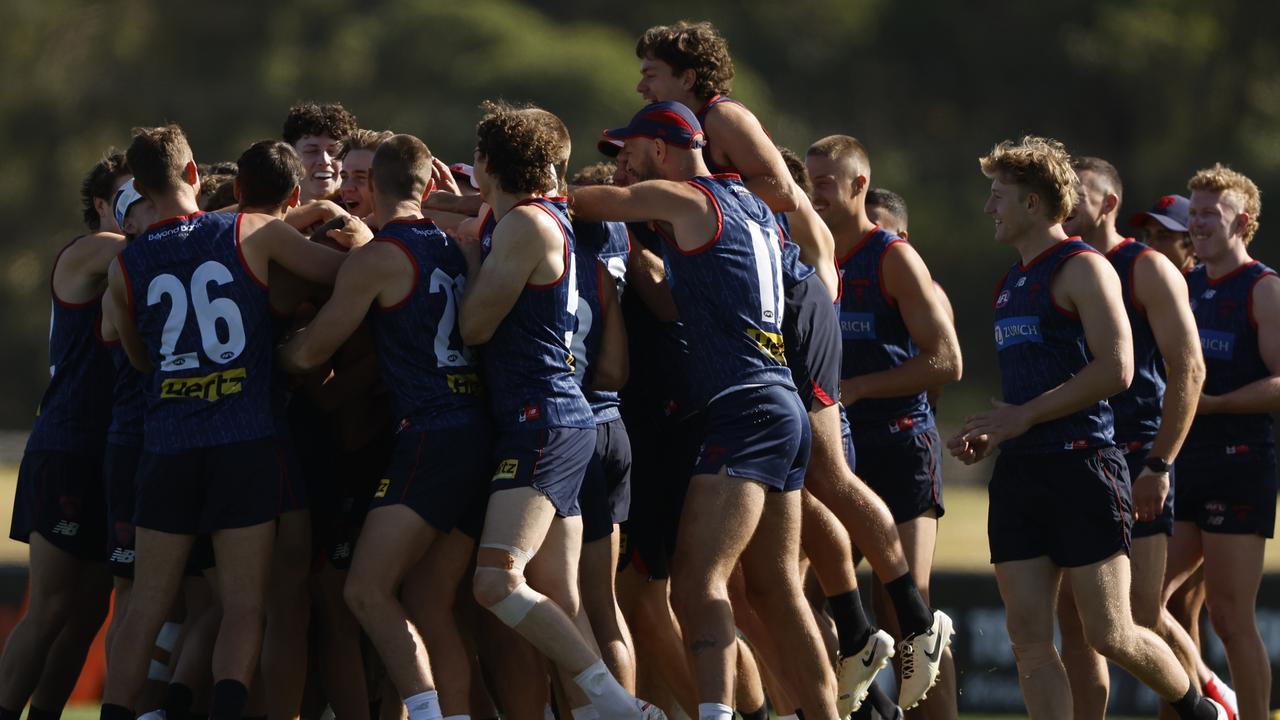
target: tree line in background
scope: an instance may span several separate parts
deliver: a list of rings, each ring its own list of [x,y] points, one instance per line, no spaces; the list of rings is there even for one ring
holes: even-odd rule
[[[47,379],[48,275],[58,248],[82,231],[77,194],[81,176],[107,146],[126,147],[133,126],[173,121],[185,127],[200,162],[234,160],[251,141],[279,135],[286,109],[299,99],[340,100],[369,128],[413,133],[447,162],[470,161],[479,102],[496,97],[537,103],[563,117],[577,141],[572,167],[595,163],[598,131],[624,122],[640,105],[635,39],[644,28],[685,18],[714,21],[728,39],[737,70],[734,95],[754,109],[777,141],[800,152],[827,133],[853,134],[868,146],[874,184],[898,191],[909,203],[911,238],[955,303],[967,370],[963,382],[943,395],[942,416],[953,422],[1000,394],[990,335],[992,287],[1015,256],[992,241],[992,226],[982,213],[988,186],[975,160],[996,141],[1028,132],[1058,137],[1075,153],[1104,156],[1119,168],[1126,183],[1123,218],[1184,187],[1193,170],[1220,160],[1250,175],[1265,192],[1256,258],[1280,258],[1271,245],[1266,199],[1280,183],[1280,49],[1272,38],[1280,22],[1280,3],[1176,0],[1082,1],[1067,4],[846,0],[602,3],[591,0],[360,0],[288,0],[270,3],[168,3],[157,1],[14,0],[0,26],[0,64],[8,77],[0,87],[0,212],[9,234],[0,251],[0,294],[7,341],[0,345],[0,428],[27,428]]]

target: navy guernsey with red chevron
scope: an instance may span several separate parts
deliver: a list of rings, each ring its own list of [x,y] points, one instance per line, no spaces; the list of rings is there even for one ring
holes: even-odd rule
[[[153,225],[132,242],[119,257],[128,288],[130,309],[155,371],[145,378],[144,448],[149,452],[169,454],[188,449],[215,446],[273,436],[275,431],[272,415],[272,366],[274,323],[269,307],[267,287],[248,268],[240,248],[240,213],[214,212],[165,219]]]
[[[521,201],[516,207],[529,205],[555,218],[563,234],[565,271],[555,282],[546,285],[526,284],[511,310],[501,322],[482,353],[491,410],[498,428],[595,427],[594,416],[574,377],[575,360],[570,349],[579,300],[575,267],[574,237],[565,199],[536,197]]]
[[[1277,274],[1259,261],[1251,261],[1220,278],[1210,279],[1204,265],[1196,266],[1187,276],[1192,309],[1196,321],[1206,368],[1203,393],[1207,395],[1223,395],[1271,375],[1260,353],[1256,319],[1252,305],[1252,289],[1265,277]],[[1234,452],[1242,446],[1274,445],[1273,420],[1269,413],[1253,414],[1221,414],[1196,416],[1184,445],[1188,451]]]
[[[1132,330],[1135,363],[1132,383],[1127,390],[1109,399],[1113,411],[1116,442],[1127,449],[1132,444],[1136,450],[1155,438],[1159,429],[1166,382],[1163,375],[1163,362],[1144,308],[1139,303],[1135,294],[1133,274],[1136,261],[1143,254],[1155,250],[1130,238],[1109,251],[1106,256],[1119,275],[1122,286],[1125,308]]]
[[[773,213],[783,244],[782,266],[785,290],[790,290],[816,271],[801,260],[799,247],[791,239],[790,225],[785,213]],[[709,170],[715,174],[740,174],[736,168],[717,164],[713,158],[711,148],[711,139],[708,135],[706,144],[702,147],[702,157]],[[718,94],[708,100],[696,114],[697,119],[705,131],[707,113],[715,106],[724,103],[734,104],[747,109],[740,101]]]
[[[377,306],[369,319],[383,381],[393,394],[395,418],[420,429],[451,427],[487,420],[477,365],[470,350],[463,345],[458,324],[458,309],[466,281],[467,264],[459,248],[429,219],[396,219],[384,224],[373,241],[392,244],[405,254],[414,268],[414,280],[409,293],[393,307]]]
[[[686,367],[693,408],[700,408],[727,392],[752,386],[777,385],[795,389],[784,355],[782,332],[783,287],[780,248],[772,215],[761,199],[749,191],[736,175],[693,178],[687,182],[707,194],[718,212],[718,232],[696,250],[683,250],[669,237],[663,247],[664,260],[689,351]]]
[[[995,299],[995,339],[1005,403],[1020,405],[1067,381],[1092,361],[1080,319],[1057,306],[1052,297],[1051,284],[1057,272],[1065,261],[1078,254],[1097,252],[1074,237],[1051,246],[1026,265],[1015,263],[997,288]],[[1107,401],[1099,401],[1084,409],[1063,417],[1036,425],[1022,435],[1004,442],[1000,447],[1007,453],[1039,453],[1113,447],[1113,413]]]
[[[838,309],[843,348],[840,377],[849,378],[895,368],[919,354],[895,302],[884,292],[881,267],[885,253],[892,245],[905,241],[892,233],[877,226],[845,255],[837,260],[842,286]],[[901,441],[929,430],[936,423],[925,392],[901,397],[859,399],[846,408],[856,444],[877,445]]]
[[[618,222],[589,222],[573,221],[579,300],[571,348],[575,361],[575,376],[592,409],[596,423],[605,423],[620,418],[618,393],[613,391],[595,391],[589,389],[593,383],[595,363],[600,351],[603,333],[605,305],[602,292],[616,292],[624,281],[630,242],[626,225]]]
[[[100,337],[101,295],[85,303],[68,303],[61,300],[53,290],[51,277],[50,288],[52,300],[49,341],[49,359],[50,381],[42,397],[34,426],[28,438],[26,449],[89,453],[102,452],[111,418],[113,370],[107,347]],[[74,244],[74,239],[58,255]]]

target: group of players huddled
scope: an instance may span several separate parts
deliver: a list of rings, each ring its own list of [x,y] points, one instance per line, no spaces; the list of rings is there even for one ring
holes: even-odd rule
[[[936,392],[962,375],[951,306],[908,237],[903,199],[871,185],[868,152],[853,136],[831,135],[812,144],[803,158],[775,146],[751,111],[727,96],[734,71],[723,38],[706,22],[649,28],[637,43],[644,105],[627,124],[589,141],[612,160],[569,176],[570,136],[557,116],[538,107],[485,103],[472,165],[444,165],[417,136],[363,130],[341,105],[297,104],[280,139],[253,143],[234,164],[199,166],[179,126],[137,128],[126,153],[110,152],[87,176],[82,193],[89,232],[61,250],[51,276],[50,382],[21,466],[11,537],[30,543],[30,606],[0,658],[0,720],[58,718],[114,590],[103,720],[317,716],[327,706],[339,720],[474,718],[655,719],[678,707],[697,720],[804,718],[956,718],[951,619],[928,605],[928,580],[942,503]],[[1004,401],[968,419],[947,449],[968,464],[1001,449],[990,485],[989,542],[1028,711],[1035,718],[1101,718],[1106,711],[1108,659],[1134,673],[1180,718],[1265,717],[1271,677],[1253,611],[1277,488],[1270,412],[1280,408],[1280,280],[1246,253],[1260,215],[1259,189],[1243,175],[1216,164],[1134,219],[1148,245],[1117,233],[1122,183],[1113,165],[1034,136],[1000,143],[980,161],[997,240],[1019,255],[991,298]],[[1205,595],[1239,698],[1198,659],[1195,617]],[[854,568],[864,556],[873,570],[876,628],[864,612]],[[893,660],[897,699],[872,681]]]

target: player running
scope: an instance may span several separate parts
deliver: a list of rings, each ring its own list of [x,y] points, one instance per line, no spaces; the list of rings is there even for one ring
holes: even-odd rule
[[[996,345],[1001,369],[1004,401],[992,410],[971,416],[949,443],[951,453],[969,465],[1002,448],[990,481],[989,540],[1024,698],[1031,718],[1071,718],[1073,702],[1063,666],[1053,642],[1055,593],[1064,573],[1073,589],[1087,640],[1094,649],[1131,672],[1173,706],[1180,718],[1225,718],[1225,710],[1200,694],[1163,640],[1133,622],[1129,599],[1130,504],[1125,459],[1113,443],[1112,412],[1105,399],[1126,389],[1133,375],[1132,335],[1124,311],[1120,281],[1105,258],[1080,241],[1066,237],[1060,224],[1074,205],[1080,186],[1064,147],[1056,141],[1031,136],[1001,143],[979,161],[984,174],[993,180],[985,212],[994,219],[996,240],[1013,247],[1021,255],[998,286],[994,297]]]

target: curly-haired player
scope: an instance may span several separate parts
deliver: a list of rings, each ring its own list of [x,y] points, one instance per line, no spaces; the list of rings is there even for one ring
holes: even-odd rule
[[[314,102],[304,102],[291,107],[284,123],[282,133],[283,140],[293,146],[301,158],[305,172],[301,185],[302,191],[300,200],[305,203],[317,199],[333,199],[339,191],[341,162],[338,158],[342,148],[342,141],[358,129],[355,116],[338,103],[319,104]]]

